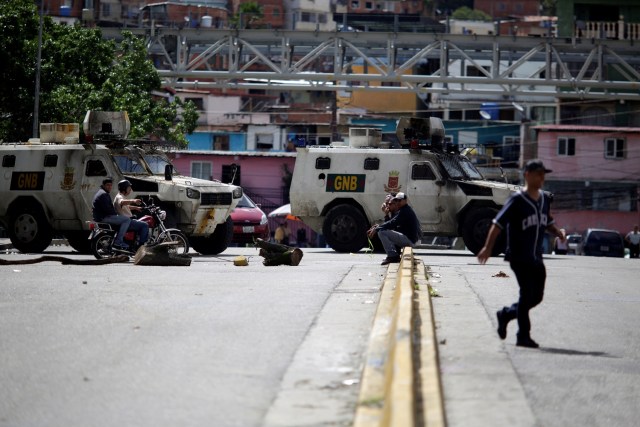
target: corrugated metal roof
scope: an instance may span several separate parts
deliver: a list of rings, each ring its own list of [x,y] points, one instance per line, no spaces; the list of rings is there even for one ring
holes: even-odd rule
[[[209,155],[228,156],[251,157],[296,157],[296,152],[274,151],[232,151],[210,150],[172,150],[171,153],[190,155]]]
[[[575,125],[561,125],[552,124],[548,125],[543,125],[533,126],[532,128],[537,130],[546,131],[567,131],[574,132],[578,131],[585,132],[619,132],[636,133],[640,133],[640,127],[619,127],[597,126]]]

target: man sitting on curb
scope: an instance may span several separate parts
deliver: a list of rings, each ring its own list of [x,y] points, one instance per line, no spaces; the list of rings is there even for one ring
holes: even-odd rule
[[[387,257],[382,261],[381,265],[386,265],[390,263],[396,263],[400,261],[399,249],[408,246],[413,247],[416,242],[420,239],[421,233],[420,223],[414,211],[408,204],[406,193],[399,192],[389,202],[392,217],[387,221],[371,228],[367,233],[370,238],[378,234],[387,255]]]

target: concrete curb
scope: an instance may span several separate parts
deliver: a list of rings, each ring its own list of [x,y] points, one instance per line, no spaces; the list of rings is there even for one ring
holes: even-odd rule
[[[383,285],[382,293],[373,323],[354,423],[354,427],[387,426],[446,426],[434,325],[426,272],[422,263],[414,260],[412,248],[405,248],[400,264],[390,264]],[[417,284],[425,288],[416,291],[413,287]]]

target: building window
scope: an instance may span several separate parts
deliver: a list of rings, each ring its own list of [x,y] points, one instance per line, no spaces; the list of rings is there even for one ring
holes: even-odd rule
[[[229,143],[229,135],[214,135],[213,138],[213,149],[219,151],[229,151],[230,148]]]
[[[186,98],[185,101],[186,102],[190,101],[193,102],[198,112],[203,112],[204,110],[204,99],[202,98]]]
[[[221,182],[241,186],[241,177],[240,175],[241,171],[241,166],[234,163],[229,165],[222,165],[222,171]]]
[[[374,9],[373,8],[373,3],[369,1],[365,2],[365,9],[370,10]]]
[[[466,76],[471,77],[487,77],[487,75],[491,75],[491,66],[485,65],[487,66],[480,66],[480,68],[474,65],[469,65],[467,66],[466,67]],[[486,71],[486,74],[480,69],[481,68]]]
[[[212,180],[212,162],[203,162],[195,161],[191,163],[191,177],[207,180]]]
[[[274,139],[273,134],[256,134],[256,149],[259,150],[269,150],[273,149],[273,145]]]
[[[605,158],[612,159],[621,159],[625,158],[625,139],[621,138],[606,138],[605,141]]]
[[[111,4],[107,3],[102,3],[101,6],[102,12],[102,16],[105,17],[109,17],[111,14]]]
[[[313,22],[312,19],[312,14],[308,12],[301,12],[300,15],[300,21],[303,22]]]
[[[358,9],[359,7],[359,1],[357,0],[353,0],[351,3],[351,8],[354,9]]]
[[[575,138],[559,137],[558,140],[558,148],[557,152],[559,156],[575,156]]]

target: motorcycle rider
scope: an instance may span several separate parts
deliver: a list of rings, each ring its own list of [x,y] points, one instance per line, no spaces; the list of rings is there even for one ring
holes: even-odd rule
[[[129,249],[128,245],[124,243],[123,238],[128,228],[131,221],[128,217],[122,215],[118,215],[111,200],[110,193],[112,189],[113,180],[110,178],[105,178],[102,182],[101,186],[94,196],[92,203],[93,220],[97,222],[104,222],[119,227],[117,234],[114,240],[114,247],[117,249]]]
[[[123,180],[118,183],[118,191],[119,191],[114,200],[113,205],[118,214],[126,217],[130,219],[128,230],[134,231],[138,237],[139,245],[141,246],[147,242],[149,233],[149,228],[147,223],[133,218],[132,210],[137,211],[141,211],[142,209],[139,205],[143,202],[139,199],[128,199],[132,192],[132,184],[127,180]]]

